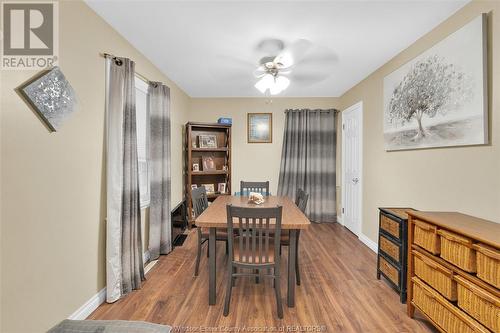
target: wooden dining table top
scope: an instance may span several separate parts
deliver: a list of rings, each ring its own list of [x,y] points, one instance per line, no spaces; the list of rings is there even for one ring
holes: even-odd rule
[[[259,205],[249,202],[249,198],[246,196],[239,196],[221,195],[214,200],[209,206],[195,221],[196,226],[201,227],[206,227],[227,228],[227,214],[226,205],[232,205],[242,207],[265,208],[280,206],[282,206],[282,229],[306,229],[310,224],[309,220],[288,196],[272,196],[264,197],[265,202]],[[274,223],[271,219],[270,224]]]

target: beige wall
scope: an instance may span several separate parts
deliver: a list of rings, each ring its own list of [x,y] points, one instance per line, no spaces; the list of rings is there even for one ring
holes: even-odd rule
[[[1,300],[2,332],[42,332],[72,313],[105,286],[105,218],[104,109],[105,99],[104,78],[104,60],[98,53],[107,52],[133,59],[136,63],[136,70],[150,79],[166,82],[172,89],[172,204],[178,203],[182,197],[182,126],[187,120],[190,98],[157,70],[152,64],[82,2],[60,2],[60,66],[77,93],[80,110],[71,117],[58,133],[49,133],[37,117],[16,94],[13,89],[37,73],[33,71],[1,71],[1,78],[1,262]]]
[[[270,180],[270,193],[276,193],[278,182],[285,115],[284,110],[291,108],[339,108],[339,100],[335,98],[274,98],[270,99],[262,98],[192,98],[189,119],[193,121],[216,122],[219,117],[229,117],[233,118],[232,135],[232,181],[233,185],[232,192],[239,191],[239,184],[240,180],[255,181],[261,181]],[[247,113],[256,113],[258,112],[273,113],[273,134],[272,143],[247,143]]]
[[[377,241],[377,206],[409,206],[423,210],[455,210],[500,222],[500,177],[499,120],[500,94],[499,90],[500,78],[500,44],[498,43],[500,35],[500,1],[474,1],[466,6],[435,29],[408,48],[342,96],[341,101],[343,109],[359,101],[363,101],[364,111],[364,143],[363,165],[364,169],[363,214],[362,232],[373,241]],[[490,81],[490,121],[491,145],[484,146],[387,152],[383,150],[383,80],[385,76],[461,27],[484,11],[489,13]]]

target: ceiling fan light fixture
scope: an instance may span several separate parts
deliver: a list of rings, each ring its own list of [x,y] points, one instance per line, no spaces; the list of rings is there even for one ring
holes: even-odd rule
[[[274,80],[273,85],[270,87],[270,91],[271,95],[276,95],[280,93],[286,89],[289,85],[290,84],[290,80],[287,78],[283,76],[277,76]]]
[[[264,94],[268,88],[269,89],[274,83],[274,77],[270,74],[266,74],[254,85],[256,89],[257,89],[262,93]]]

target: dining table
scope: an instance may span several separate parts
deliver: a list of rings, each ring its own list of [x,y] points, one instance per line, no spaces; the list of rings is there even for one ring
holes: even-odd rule
[[[310,224],[309,220],[288,196],[264,196],[264,203],[256,204],[249,201],[249,197],[245,196],[219,195],[208,207],[205,211],[196,218],[195,222],[195,226],[209,229],[208,249],[209,255],[209,305],[216,305],[216,228],[227,228],[227,205],[258,208],[282,206],[282,216],[281,229],[289,231],[289,239],[287,289],[287,303],[288,307],[295,307],[295,290],[297,242],[297,238],[300,230],[307,229]]]

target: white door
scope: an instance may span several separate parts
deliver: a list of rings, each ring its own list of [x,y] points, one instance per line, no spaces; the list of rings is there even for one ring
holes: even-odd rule
[[[342,204],[342,221],[345,226],[355,234],[359,236],[361,230],[362,192],[362,136],[363,132],[362,101],[342,111],[342,116]]]

